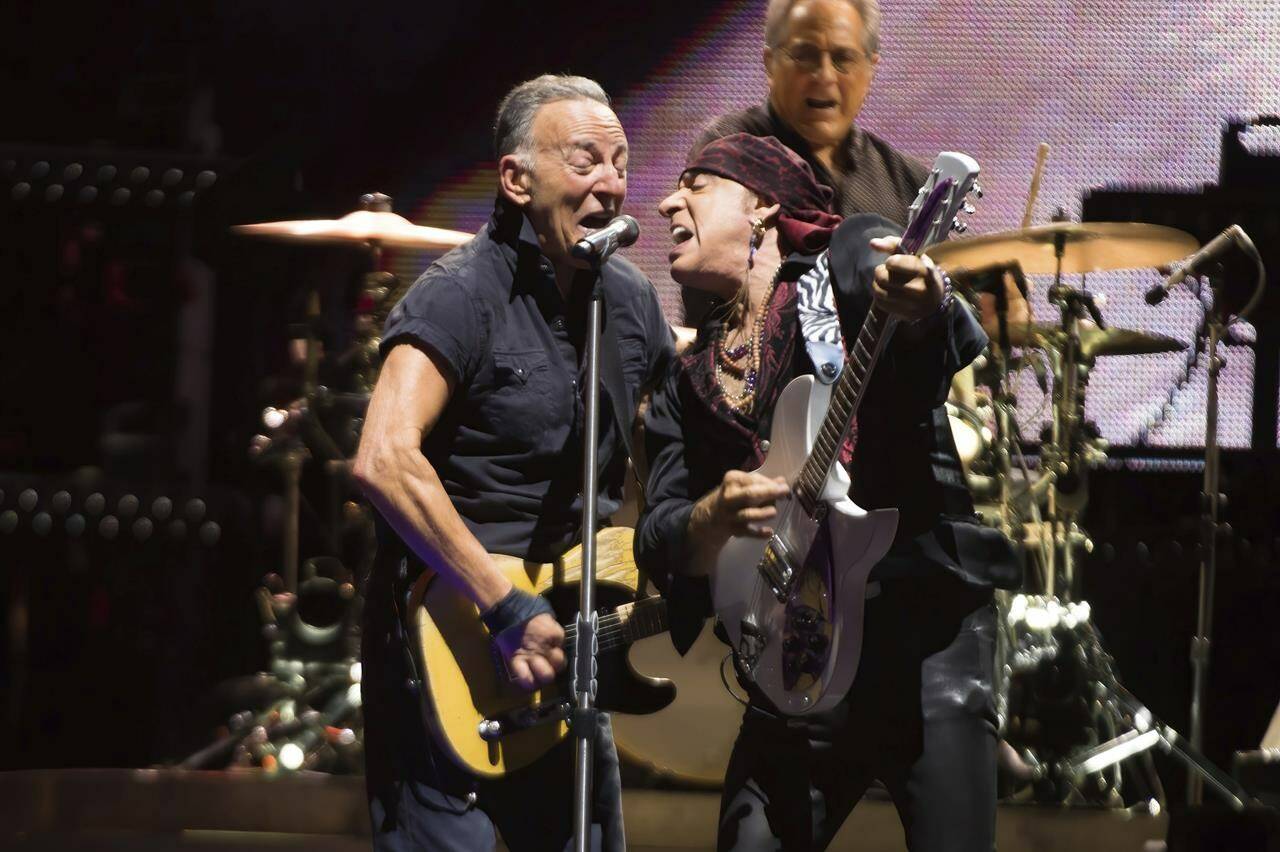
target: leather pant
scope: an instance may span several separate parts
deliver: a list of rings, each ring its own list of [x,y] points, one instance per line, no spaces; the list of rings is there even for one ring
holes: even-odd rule
[[[828,846],[848,814],[874,780],[883,782],[897,808],[911,852],[994,849],[997,729],[992,693],[996,625],[992,593],[948,577],[884,580],[881,594],[867,602],[864,642],[858,674],[847,698],[831,711],[815,716],[784,718],[771,713],[757,696],[747,708],[729,765],[721,806],[718,845],[719,850],[822,850]]]

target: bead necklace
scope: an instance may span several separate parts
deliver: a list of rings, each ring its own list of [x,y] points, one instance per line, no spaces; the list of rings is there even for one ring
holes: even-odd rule
[[[768,290],[757,308],[754,333],[742,344],[730,350],[724,348],[723,343],[727,330],[724,324],[719,327],[715,340],[715,376],[727,403],[735,410],[741,411],[750,407],[753,401],[760,367],[760,358],[765,330],[765,317],[783,266],[779,265],[773,276]],[[735,393],[726,386],[723,375],[725,371],[743,380],[742,389]],[[749,356],[745,369],[737,364],[745,354]]]

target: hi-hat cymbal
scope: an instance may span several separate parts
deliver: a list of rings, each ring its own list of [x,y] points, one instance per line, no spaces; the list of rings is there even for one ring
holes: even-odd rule
[[[1168,336],[1135,330],[1112,327],[1101,329],[1091,323],[1081,322],[1078,329],[1081,354],[1087,359],[1102,356],[1148,354],[1181,351],[1187,349],[1187,344]],[[1060,326],[1052,324],[1021,324],[1009,326],[1010,341],[1015,346],[1035,348],[1061,348],[1064,342],[1065,333]]]
[[[1017,262],[1025,274],[1051,274],[1058,270],[1054,242],[1061,236],[1063,248],[1062,273],[1073,274],[1156,267],[1182,259],[1199,248],[1199,243],[1189,234],[1173,228],[1142,223],[1108,222],[1063,223],[1048,225],[945,242],[930,247],[925,251],[936,263],[952,271]]]
[[[299,220],[259,223],[234,226],[231,230],[242,234],[292,242],[339,243],[378,243],[382,245],[427,250],[449,250],[466,242],[474,236],[464,232],[418,225],[390,211],[358,210],[336,220]]]

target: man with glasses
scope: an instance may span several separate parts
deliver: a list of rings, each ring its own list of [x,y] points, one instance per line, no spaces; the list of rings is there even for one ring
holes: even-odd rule
[[[764,61],[769,87],[767,104],[718,117],[710,123],[693,148],[695,153],[711,140],[741,131],[760,136],[775,136],[809,163],[819,181],[835,190],[835,211],[845,216],[872,212],[898,224],[905,224],[908,207],[928,172],[927,166],[902,154],[883,140],[853,124],[868,94],[878,61],[880,13],[878,0],[770,0],[766,14]]]

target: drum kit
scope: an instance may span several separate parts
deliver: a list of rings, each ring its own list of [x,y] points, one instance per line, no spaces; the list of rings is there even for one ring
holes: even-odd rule
[[[1198,784],[1201,779],[1234,804],[1241,802],[1238,785],[1200,755],[1197,747],[1160,722],[1119,683],[1112,658],[1105,652],[1087,601],[1080,599],[1082,558],[1094,545],[1080,523],[1088,500],[1088,473],[1106,459],[1108,446],[1084,412],[1089,379],[1097,358],[1184,351],[1186,343],[1162,335],[1107,326],[1098,301],[1084,286],[1073,288],[1064,276],[1168,266],[1196,251],[1199,243],[1192,236],[1170,228],[1140,223],[1056,223],[941,244],[928,249],[932,260],[949,271],[958,288],[973,304],[992,342],[974,379],[957,381],[948,409],[957,446],[980,517],[1020,545],[1030,567],[1021,589],[996,594],[999,617],[995,695],[1002,740],[1000,752],[1004,793],[1015,799],[1054,803],[1123,804],[1121,761],[1142,756],[1136,781],[1148,801],[1164,799],[1147,750],[1158,745],[1184,763]],[[1012,379],[1020,370],[1035,367],[1039,383],[1051,400],[1051,415],[1041,434],[1028,441],[1020,434]],[[1027,275],[1053,276],[1045,297],[1059,315],[1056,323],[1032,322]],[[1037,465],[1029,465],[1023,449],[1038,454]],[[976,394],[973,384],[986,385],[987,395]]]

